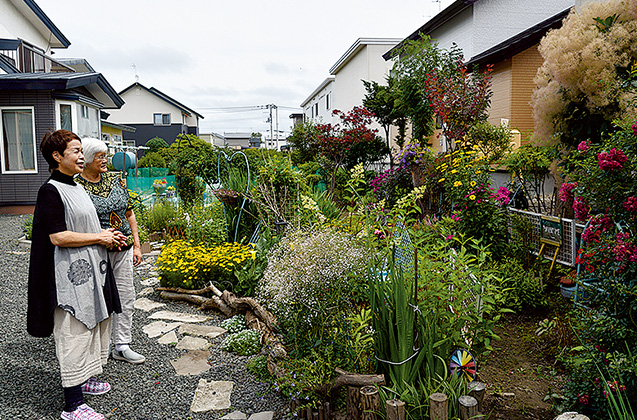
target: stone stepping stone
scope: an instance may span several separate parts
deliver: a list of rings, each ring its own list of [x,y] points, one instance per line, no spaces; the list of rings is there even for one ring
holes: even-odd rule
[[[150,319],[162,319],[180,322],[191,323],[195,323],[204,322],[210,318],[205,316],[200,315],[190,314],[177,312],[167,311],[159,311],[149,316]]]
[[[143,289],[136,295],[140,296],[144,296],[147,295],[154,293],[154,288],[152,287],[147,287]]]
[[[148,338],[153,338],[158,337],[178,327],[183,324],[180,322],[168,323],[164,321],[158,321],[145,325],[142,330],[150,337]]]
[[[167,305],[164,303],[156,302],[151,300],[147,298],[141,298],[134,301],[134,308],[148,312],[150,312],[156,309],[161,307],[165,307]]]
[[[165,345],[175,344],[179,341],[176,334],[174,330],[173,330],[159,338],[158,341],[161,344],[167,344]]]
[[[193,412],[205,412],[215,410],[222,410],[230,408],[230,397],[234,383],[229,381],[214,381],[208,382],[204,379],[200,379],[190,409]]]
[[[211,344],[207,339],[201,338],[196,337],[186,336],[177,344],[176,348],[184,350],[205,350],[209,348]]]
[[[151,277],[147,279],[140,281],[140,284],[144,286],[148,286],[148,287],[157,285],[158,283],[159,285],[159,279],[156,277]]]
[[[183,324],[179,329],[179,333],[183,335],[188,335],[205,337],[210,338],[215,338],[224,333],[228,331],[223,328],[215,326],[211,326],[192,324]]]
[[[207,371],[211,368],[210,364],[208,362],[209,351],[201,350],[194,350],[186,353],[178,359],[170,361],[175,370],[177,375],[183,376],[188,375],[198,375]]]
[[[235,411],[233,412],[228,414],[220,418],[220,420],[246,420],[247,418],[246,414],[243,413],[239,411]]]
[[[274,411],[267,411],[265,412],[255,413],[250,416],[248,420],[272,420],[274,415]]]

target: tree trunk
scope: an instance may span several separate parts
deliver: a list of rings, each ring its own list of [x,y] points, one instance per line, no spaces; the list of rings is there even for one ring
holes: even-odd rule
[[[361,420],[377,420],[380,409],[380,397],[377,388],[374,386],[365,386],[360,389],[360,396]]]
[[[348,386],[347,388],[346,411],[348,420],[360,420],[360,413],[359,406],[360,400],[359,395],[359,388],[355,386]]]
[[[430,420],[448,420],[448,405],[449,403],[447,395],[443,393],[435,393],[430,395]]]
[[[460,419],[463,420],[475,420],[482,417],[478,417],[478,405],[477,400],[473,397],[465,395],[458,398]]]
[[[395,400],[386,400],[386,410],[387,420],[405,420],[406,413],[405,410],[405,403],[402,401],[393,399]]]

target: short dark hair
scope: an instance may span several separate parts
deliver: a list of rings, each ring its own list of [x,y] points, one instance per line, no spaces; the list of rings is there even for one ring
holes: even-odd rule
[[[40,145],[40,150],[43,156],[49,165],[49,172],[55,169],[60,165],[53,157],[53,152],[58,151],[62,156],[66,148],[68,143],[74,140],[82,141],[77,135],[70,131],[66,130],[59,130],[52,132],[46,132]]]

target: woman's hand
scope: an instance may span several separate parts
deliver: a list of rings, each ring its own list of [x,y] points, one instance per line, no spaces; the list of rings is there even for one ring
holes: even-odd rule
[[[110,249],[116,248],[121,251],[121,246],[125,246],[126,244],[127,237],[120,232],[112,228],[102,231],[98,236],[100,244],[105,246]]]
[[[133,260],[134,266],[138,266],[142,261],[142,255],[141,248],[140,246],[134,245],[133,248]]]

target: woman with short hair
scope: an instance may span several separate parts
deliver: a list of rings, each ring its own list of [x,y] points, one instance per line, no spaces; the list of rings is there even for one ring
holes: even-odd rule
[[[28,287],[27,331],[33,336],[40,337],[54,336],[56,352],[59,363],[65,403],[61,418],[67,420],[98,420],[106,418],[84,403],[83,394],[97,395],[110,391],[110,384],[96,380],[94,376],[101,374],[108,358],[108,348],[111,330],[110,313],[120,311],[119,297],[109,264],[106,246],[120,246],[125,243],[126,237],[114,229],[101,229],[96,211],[88,195],[83,188],[75,183],[73,177],[83,169],[84,159],[80,138],[70,131],[60,130],[44,135],[40,149],[50,168],[51,176],[39,189],[34,213]]]
[[[107,250],[117,285],[122,308],[122,312],[113,316],[113,323],[112,340],[114,347],[111,354],[114,359],[125,361],[134,364],[139,364],[145,362],[145,357],[130,348],[130,344],[132,340],[132,318],[134,309],[135,291],[133,280],[133,267],[139,264],[142,259],[141,246],[138,235],[138,227],[134,212],[132,207],[133,203],[120,176],[114,173],[108,173],[107,164],[107,157],[108,147],[103,141],[93,138],[83,138],[82,144],[84,150],[85,164],[82,173],[76,179],[87,191],[96,209],[103,229],[117,229],[127,236],[126,244],[121,247],[112,247]]]

